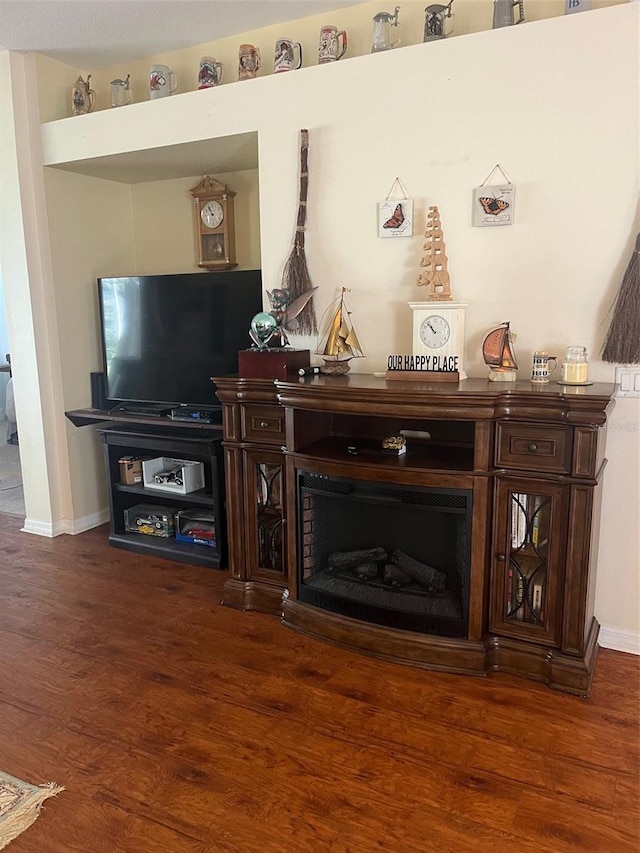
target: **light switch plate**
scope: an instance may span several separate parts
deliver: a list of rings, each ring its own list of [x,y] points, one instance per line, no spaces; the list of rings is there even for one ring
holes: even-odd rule
[[[615,371],[615,380],[619,387],[616,396],[623,397],[640,397],[640,366],[616,366]]]

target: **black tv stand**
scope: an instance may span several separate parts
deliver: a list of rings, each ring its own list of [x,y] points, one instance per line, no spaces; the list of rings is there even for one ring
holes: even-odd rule
[[[104,451],[110,514],[109,542],[112,546],[149,555],[209,568],[221,568],[227,566],[227,536],[224,497],[224,470],[222,454],[222,426],[197,422],[182,422],[138,412],[130,414],[123,411],[86,409],[65,412],[66,416],[75,426],[97,425]],[[173,538],[168,539],[128,532],[125,528],[124,511],[137,504],[160,504],[172,512],[182,509],[202,509],[213,513],[216,526],[216,547],[204,545],[178,542]],[[148,458],[161,456],[202,462],[204,466],[205,488],[184,495],[167,491],[150,490],[143,483],[127,484],[120,482],[119,458],[126,455]]]

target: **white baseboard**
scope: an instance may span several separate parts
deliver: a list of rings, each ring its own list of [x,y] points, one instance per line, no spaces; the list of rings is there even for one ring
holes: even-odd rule
[[[36,535],[52,538],[62,534],[66,534],[75,535],[109,522],[109,512],[106,508],[96,513],[76,520],[64,519],[58,521],[54,523],[38,521],[34,519],[26,518],[22,531]]]
[[[605,626],[601,626],[598,643],[601,647],[637,655],[640,655],[640,632],[633,631],[610,627]]]

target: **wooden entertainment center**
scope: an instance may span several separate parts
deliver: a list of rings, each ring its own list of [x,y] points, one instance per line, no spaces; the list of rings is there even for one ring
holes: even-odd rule
[[[305,634],[381,658],[432,669],[480,675],[499,670],[538,680],[560,690],[583,696],[589,692],[596,657],[599,626],[594,616],[595,566],[607,412],[613,407],[614,384],[602,383],[576,387],[466,380],[456,384],[387,381],[367,374],[338,377],[297,377],[279,381],[214,376],[223,411],[226,501],[229,541],[229,577],[224,586],[224,604],[246,610],[253,609],[281,615],[284,624]],[[440,593],[402,593],[374,578],[363,592],[382,596],[373,608],[351,600],[356,583],[346,582],[344,598],[310,588],[318,578],[310,551],[325,548],[314,528],[323,512],[329,513],[328,527],[343,543],[348,533],[338,531],[337,519],[356,513],[364,530],[385,527],[415,533],[399,513],[406,502],[410,518],[425,519],[425,537],[414,540],[413,551],[428,550],[448,524],[456,528],[453,545],[440,545],[440,559],[469,553],[462,569],[450,574],[446,586],[456,587],[458,611],[453,620],[433,619],[434,631],[404,629],[388,614],[388,602],[396,597],[403,611],[407,601],[423,600],[428,609]],[[382,438],[402,433],[407,437],[407,452],[399,457],[381,452]],[[450,500],[466,501],[464,511],[437,506]],[[365,548],[378,543],[374,539],[353,545]],[[327,488],[336,489],[336,498],[324,494]]]

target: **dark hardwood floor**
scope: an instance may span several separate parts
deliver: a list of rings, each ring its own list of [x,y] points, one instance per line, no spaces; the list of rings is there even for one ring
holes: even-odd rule
[[[108,548],[105,528],[50,540],[19,532],[20,518],[0,514],[0,769],[32,782],[54,781],[67,787],[58,798],[47,801],[40,819],[10,846],[11,853],[315,853],[431,853],[483,853],[591,851],[638,853],[640,837],[639,794],[640,658],[601,649],[590,700],[574,698],[525,680],[499,675],[484,679],[435,673],[381,662],[299,636],[271,616],[233,611],[218,604],[224,573],[174,564]]]

